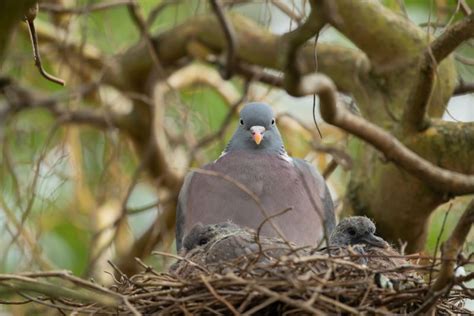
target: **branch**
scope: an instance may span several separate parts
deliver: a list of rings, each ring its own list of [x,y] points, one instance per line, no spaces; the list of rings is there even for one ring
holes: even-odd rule
[[[467,94],[474,93],[474,82],[471,82],[467,83],[463,81],[460,81],[458,85],[456,87],[453,93],[453,95],[457,96]]]
[[[226,66],[225,70],[222,74],[223,79],[227,80],[231,78],[233,74],[235,66],[236,60],[236,51],[238,48],[238,44],[234,29],[232,25],[227,17],[224,12],[218,0],[210,0],[211,6],[218,19],[225,36],[227,43],[227,55]]]
[[[97,87],[97,83],[88,84],[80,87],[76,90],[47,97],[40,93],[21,86],[14,82],[10,82],[0,89],[0,93],[4,94],[7,101],[7,106],[0,111],[0,122],[6,119],[7,117],[26,110],[41,108],[48,111],[57,118],[59,123],[64,124],[84,124],[94,126],[101,129],[118,128],[127,133],[128,115],[121,115],[112,111],[108,111],[88,110],[84,109],[80,110],[70,110],[63,107],[63,103],[74,98],[83,97],[94,91]]]
[[[38,39],[34,23],[34,21],[38,12],[38,4],[37,4],[30,9],[25,17],[25,20],[28,26],[29,33],[34,55],[35,65],[38,69],[41,75],[48,80],[63,86],[65,85],[65,82],[61,79],[54,76],[48,73],[43,67],[40,53],[38,45]]]
[[[318,94],[320,99],[320,109],[323,119],[329,123],[335,125],[364,140],[382,152],[388,160],[392,161],[407,171],[412,175],[424,182],[428,186],[438,191],[460,195],[469,194],[474,192],[474,176],[469,176],[456,172],[443,169],[424,159],[409,149],[397,139],[383,129],[368,121],[352,114],[348,111],[342,108],[337,106],[336,89],[334,83],[324,75],[316,74],[306,76],[297,90],[309,94]]]
[[[450,54],[461,44],[465,41],[473,37],[474,37],[474,14],[472,13],[466,17],[462,20],[458,22],[450,27],[435,40],[431,43],[430,47],[432,56],[437,63],[439,63]]]
[[[474,174],[474,165],[472,162],[474,155],[474,122],[455,122],[445,121],[441,119],[432,119],[429,128],[422,132],[413,134],[404,139],[404,144],[409,148],[416,149],[417,154],[423,157],[428,157],[434,163],[442,168],[465,174]],[[440,150],[440,148],[446,148],[450,150]]]
[[[215,31],[220,28],[218,20],[213,15],[207,15],[187,19],[183,24],[162,33],[153,38],[154,45],[158,56],[163,65],[171,66],[181,61],[188,61],[190,44],[197,42],[207,49],[207,53],[217,55],[226,50],[227,42],[223,33]],[[235,14],[229,14],[229,20],[232,24],[240,47],[236,53],[236,58],[248,64],[254,64],[266,68],[283,71],[286,59],[282,56],[285,52],[281,49],[282,41],[281,37],[270,33],[248,18]],[[317,48],[319,70],[332,78],[340,90],[356,93],[360,88],[356,83],[358,77],[368,73],[370,67],[366,56],[355,49],[329,44],[320,43]],[[117,57],[112,67],[107,68],[104,78],[105,82],[114,86],[121,90],[144,86],[149,72],[152,67],[152,61],[144,44],[141,43]],[[310,45],[301,49],[298,55],[300,69],[303,74],[315,71],[314,60],[314,47]]]
[[[113,296],[95,292],[87,292],[74,290],[48,282],[40,281],[28,276],[8,274],[0,274],[0,288],[6,288],[20,293],[25,292],[31,292],[43,294],[49,297],[59,299],[66,298],[75,299],[80,301],[91,302],[100,304],[104,304],[107,306],[115,306],[121,301],[116,297],[120,298],[121,295],[117,294]]]
[[[299,85],[301,77],[301,71],[298,67],[297,61],[298,63],[297,53],[298,49],[311,38],[317,34],[322,29],[326,22],[326,20],[322,15],[322,10],[317,10],[315,6],[311,1],[311,10],[310,14],[304,23],[295,30],[285,34],[282,37],[284,47],[284,56],[285,60],[284,71],[285,75],[284,80],[284,86],[288,93],[292,95],[297,95],[301,94],[296,89]],[[324,4],[320,6],[324,7]]]
[[[379,71],[395,70],[397,68],[418,57],[419,52],[424,48],[426,34],[413,23],[401,15],[396,13],[385,7],[380,1],[374,0],[361,1],[347,0],[333,0],[331,2],[343,22],[337,23],[331,22],[336,28],[348,38],[358,47],[366,53],[375,68]],[[370,23],[362,23],[365,21],[370,21]]]
[[[429,105],[434,84],[436,71],[438,64],[457,48],[464,41],[474,36],[474,13],[470,15],[450,27],[434,41],[430,45],[425,51],[421,60],[420,73],[417,82],[412,91],[403,115],[403,121],[404,127],[408,130],[414,130],[419,131],[428,127],[429,123],[426,112]]]
[[[442,255],[442,262],[439,274],[435,282],[430,290],[430,295],[451,286],[454,279],[454,274],[458,255],[461,251],[468,234],[474,222],[474,200],[472,200],[467,207],[447,241],[445,241],[441,247]]]

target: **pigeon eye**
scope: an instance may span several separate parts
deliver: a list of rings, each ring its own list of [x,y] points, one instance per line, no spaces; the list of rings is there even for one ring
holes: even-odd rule
[[[349,235],[354,236],[356,235],[356,232],[354,228],[348,228],[347,233],[348,231]]]
[[[240,125],[244,125],[244,122],[241,118],[240,121]]]
[[[274,125],[275,123],[275,119],[272,119],[271,124]]]

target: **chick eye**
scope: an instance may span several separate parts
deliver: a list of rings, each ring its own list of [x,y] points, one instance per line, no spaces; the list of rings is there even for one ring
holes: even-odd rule
[[[275,119],[272,119],[271,124],[274,125],[275,123]]]
[[[204,245],[208,243],[208,239],[206,238],[202,238],[198,241],[198,245],[200,246]]]
[[[244,122],[241,118],[240,121],[240,125],[244,125]]]
[[[356,235],[356,232],[354,228],[350,228],[346,231],[350,234],[349,235],[353,236]]]

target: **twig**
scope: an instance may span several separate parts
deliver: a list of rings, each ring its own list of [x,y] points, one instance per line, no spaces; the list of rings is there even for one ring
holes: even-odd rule
[[[443,261],[440,272],[435,283],[433,285],[431,289],[432,293],[442,290],[452,282],[454,278],[454,271],[456,262],[455,260],[460,252],[468,234],[474,222],[474,198],[469,204],[455,227],[450,237],[445,241],[441,247]]]
[[[303,18],[302,16],[294,12],[294,10],[290,9],[283,1],[279,0],[271,0],[272,4],[276,7],[282,12],[286,14],[290,19],[296,21],[297,25],[301,25]]]
[[[234,185],[239,189],[249,196],[256,204],[258,208],[261,212],[265,220],[271,216],[264,207],[259,197],[257,196],[243,184],[231,177],[225,174],[224,174],[210,170],[200,169],[191,169],[193,171],[200,174],[212,176],[220,178]],[[287,245],[290,249],[294,248],[292,246],[281,231],[279,227],[273,223],[271,219],[267,220],[274,230],[279,236]]]
[[[126,213],[129,215],[141,213],[157,207],[162,203],[159,201],[156,202],[154,202],[147,204],[146,205],[134,208],[127,207]]]
[[[255,236],[255,241],[259,248],[259,253],[258,251],[259,256],[255,259],[257,263],[260,258],[260,256],[263,252],[262,246],[260,242],[260,238],[261,230],[262,229],[264,224],[270,220],[274,218],[282,215],[293,209],[292,207],[288,207],[282,211],[272,215],[266,218],[261,222],[257,228]]]
[[[282,36],[283,43],[285,43],[285,62],[284,71],[285,75],[284,80],[284,87],[288,93],[295,96],[299,95],[298,87],[300,86],[301,72],[297,65],[298,57],[297,55],[298,49],[312,37],[316,35],[322,29],[326,22],[326,20],[323,16],[320,11],[315,8],[314,2],[310,2],[311,6],[311,12],[307,19],[303,24],[293,31],[287,33]]]
[[[73,298],[79,300],[84,300],[90,302],[96,302],[107,305],[116,305],[117,301],[116,297],[100,295],[97,293],[85,293],[64,288],[54,284],[38,281],[31,277],[19,275],[7,274],[0,274],[0,287],[7,287],[12,289],[16,292],[32,292],[44,294],[54,298],[60,298],[64,297]]]
[[[207,279],[204,275],[202,275],[200,276],[202,281],[205,285],[209,291],[216,299],[222,303],[235,315],[240,315],[240,314],[235,308],[232,304],[231,304],[224,298],[216,292]]]
[[[328,165],[327,165],[322,174],[323,178],[327,180],[329,177],[334,171],[337,168],[338,164],[334,158],[333,158]]]
[[[189,264],[197,267],[203,271],[209,273],[209,271],[204,267],[182,256],[177,255],[159,251],[153,251],[152,253],[153,255],[157,255],[174,258],[175,259],[186,261]],[[136,257],[135,259],[137,259]]]
[[[153,43],[153,40],[147,29],[147,25],[140,11],[140,8],[137,0],[132,0],[127,6],[130,15],[133,21],[139,30],[141,35],[144,39],[155,69],[160,77],[165,78],[165,72],[163,67],[159,59],[159,56],[157,52]]]
[[[32,45],[34,58],[35,62],[35,66],[39,69],[41,75],[48,80],[63,86],[65,85],[65,82],[61,79],[49,74],[43,67],[39,50],[38,43],[38,39],[37,34],[35,29],[34,20],[36,17],[38,10],[38,4],[30,9],[28,13],[25,17],[25,20],[28,26],[31,41]]]
[[[430,270],[428,282],[429,286],[431,286],[432,278],[433,271],[436,264],[437,254],[438,249],[442,235],[444,231],[447,219],[448,216],[453,204],[451,202],[449,206],[449,207],[444,216],[443,219],[442,225],[437,237],[437,239],[435,245],[435,250],[433,256],[433,261],[432,266]]]
[[[455,54],[455,59],[462,63],[466,65],[473,66],[474,66],[474,59],[472,58],[466,57],[464,56],[459,54]]]
[[[222,74],[223,79],[227,80],[231,78],[234,72],[235,65],[236,61],[236,52],[238,48],[238,44],[236,34],[232,24],[226,16],[218,0],[209,0],[212,8],[217,17],[220,24],[223,30],[227,44],[227,58],[225,70]]]
[[[173,4],[179,4],[183,1],[181,0],[166,0],[162,1],[155,7],[149,12],[146,22],[147,27],[153,26],[152,25],[158,16],[166,9],[168,5]]]
[[[238,108],[245,100],[247,98],[248,90],[250,86],[250,81],[246,81],[244,88],[244,92],[242,94],[241,98],[231,105],[230,109],[228,111],[226,116],[222,122],[218,130],[215,132],[200,139],[191,151],[191,156],[193,157],[196,150],[200,148],[209,144],[215,140],[223,136],[229,126],[233,116]]]
[[[244,62],[239,62],[236,66],[236,72],[242,75],[247,79],[253,81],[253,80],[268,84],[277,87],[283,88],[284,84],[283,78],[264,71],[262,68],[257,66],[248,64]]]
[[[458,0],[460,5],[461,11],[462,11],[465,16],[466,14],[466,16],[471,14],[472,12],[472,10],[466,2],[465,0]]]
[[[257,291],[258,291],[270,297],[271,297],[295,307],[310,313],[314,315],[327,315],[323,312],[310,306],[305,305],[304,303],[296,300],[294,300],[287,296],[273,291],[267,288],[254,283],[248,285]],[[234,275],[228,275],[229,278],[236,281],[240,283],[248,283],[243,279]]]

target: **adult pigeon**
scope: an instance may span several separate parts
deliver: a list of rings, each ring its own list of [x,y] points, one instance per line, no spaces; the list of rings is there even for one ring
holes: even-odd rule
[[[322,176],[306,161],[288,156],[276,124],[274,114],[270,106],[262,103],[249,103],[240,112],[239,125],[220,157],[215,161],[204,166],[204,172],[192,171],[186,177],[178,199],[176,227],[176,242],[178,251],[182,246],[182,240],[199,221],[203,225],[231,221],[240,226],[256,229],[267,219],[262,227],[261,234],[268,236],[279,236],[281,232],[285,239],[299,246],[316,245],[323,239],[325,229],[328,234],[332,231],[335,225],[334,207],[326,184]],[[278,214],[289,208],[292,208],[283,214]]]

